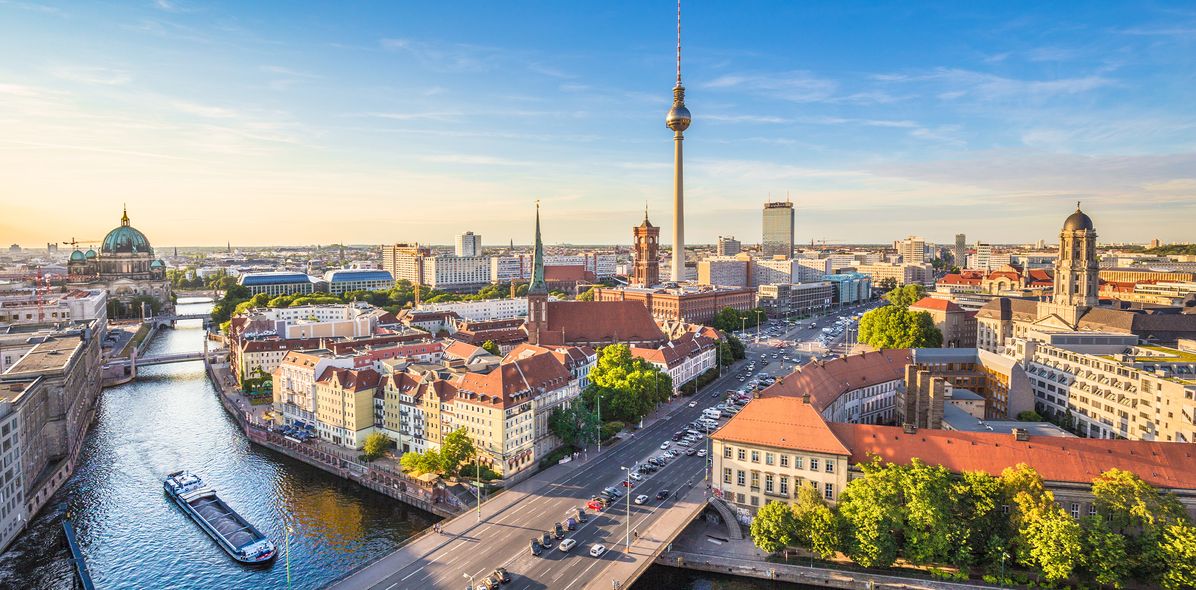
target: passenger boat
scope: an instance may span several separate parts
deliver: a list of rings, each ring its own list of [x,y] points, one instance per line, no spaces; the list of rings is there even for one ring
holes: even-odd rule
[[[164,482],[165,492],[210,536],[232,557],[242,563],[263,563],[275,558],[277,551],[274,544],[217,496],[215,490],[205,485],[201,478],[187,471],[178,471],[169,475]]]

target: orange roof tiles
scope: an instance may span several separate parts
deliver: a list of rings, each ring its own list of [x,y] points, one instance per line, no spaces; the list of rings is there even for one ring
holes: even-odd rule
[[[948,312],[957,312],[962,311],[962,308],[956,304],[946,299],[940,299],[927,296],[910,305],[911,308],[916,308],[925,309]]]
[[[547,344],[591,343],[604,342],[664,342],[665,338],[646,306],[640,301],[557,301],[547,303],[547,325],[541,332],[540,342]]]
[[[762,392],[762,396],[772,397],[777,396],[800,397],[804,394],[810,394],[812,405],[819,411],[824,410],[843,394],[849,391],[894,380],[904,379],[904,366],[914,363],[910,349],[892,349],[853,355],[827,362],[814,362],[799,368]]]
[[[798,398],[788,397],[771,397],[752,400],[736,415],[711,435],[712,439],[728,442],[766,446],[778,448],[810,451],[841,455],[852,454],[836,437],[814,407]]]

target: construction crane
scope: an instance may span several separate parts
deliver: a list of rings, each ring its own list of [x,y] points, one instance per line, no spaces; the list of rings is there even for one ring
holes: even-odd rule
[[[70,241],[64,241],[60,243],[63,245],[69,245],[73,247],[71,248],[78,249],[79,244],[86,245],[95,244],[100,242],[102,240],[96,239],[84,240],[80,241],[72,237]]]

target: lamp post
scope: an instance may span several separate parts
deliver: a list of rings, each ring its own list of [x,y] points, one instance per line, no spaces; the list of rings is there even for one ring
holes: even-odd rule
[[[629,552],[630,540],[630,524],[632,516],[631,511],[631,493],[632,489],[630,476],[631,472],[631,468],[621,466],[620,469],[626,472],[626,496],[627,500],[626,509],[626,525],[625,546],[625,550]]]
[[[481,518],[481,498],[480,475],[480,458],[477,452],[475,450],[475,491],[477,498],[477,521],[480,522]]]
[[[474,576],[468,573],[463,573],[463,577],[469,579],[470,581],[469,583],[471,590],[475,588],[475,581]]]
[[[755,310],[757,322],[757,343],[760,339],[760,327],[761,323],[760,318],[761,310]]]
[[[596,391],[597,405],[596,435],[597,443],[597,453],[601,454],[601,414],[600,410],[601,406],[601,393]]]

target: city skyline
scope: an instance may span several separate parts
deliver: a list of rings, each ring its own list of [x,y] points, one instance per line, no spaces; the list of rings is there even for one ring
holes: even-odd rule
[[[674,72],[674,3],[619,3],[588,10],[542,3],[501,9],[478,3],[461,12],[476,17],[462,21],[447,7],[380,8],[370,13],[317,6],[287,14],[261,7],[159,1],[135,6],[97,7],[0,2],[0,44],[8,55],[36,56],[0,65],[0,147],[3,239],[25,245],[96,237],[117,220],[120,204],[127,201],[134,225],[170,245],[429,242],[443,245],[468,228],[500,245],[525,233],[522,213],[534,199],[544,200],[546,243],[628,243],[645,199],[666,236],[672,230],[670,141],[662,121]],[[1053,242],[1057,216],[1079,198],[1092,213],[1118,221],[1102,227],[1101,241],[1188,241],[1183,221],[1196,213],[1196,118],[1190,113],[1196,13],[1178,3],[1052,9],[1030,4],[958,10],[919,5],[886,11],[759,2],[736,12],[698,4],[685,6],[687,98],[702,104],[701,125],[688,135],[687,222],[691,244],[711,244],[719,234],[759,242],[759,206],[788,192],[795,202],[798,242],[876,243],[914,233],[945,245],[959,232],[971,242]]]

